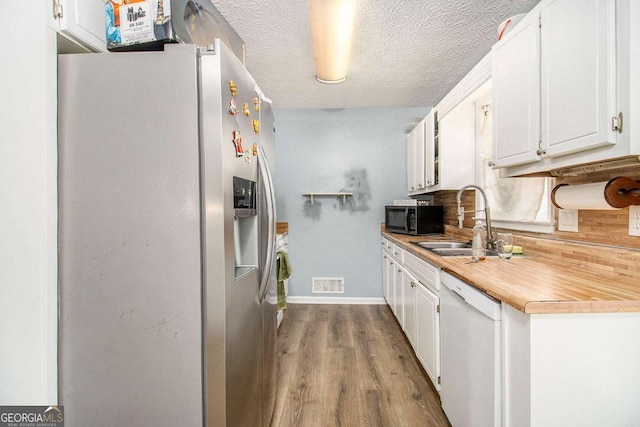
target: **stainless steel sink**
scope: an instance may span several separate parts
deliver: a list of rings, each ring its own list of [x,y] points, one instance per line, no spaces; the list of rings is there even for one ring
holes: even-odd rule
[[[411,242],[414,244],[426,249],[450,248],[469,248],[470,244],[467,242],[443,241],[427,241],[425,242]]]

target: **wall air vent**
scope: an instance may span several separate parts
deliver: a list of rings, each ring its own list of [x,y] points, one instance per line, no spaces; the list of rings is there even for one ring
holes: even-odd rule
[[[344,278],[338,277],[312,277],[312,293],[344,293]]]

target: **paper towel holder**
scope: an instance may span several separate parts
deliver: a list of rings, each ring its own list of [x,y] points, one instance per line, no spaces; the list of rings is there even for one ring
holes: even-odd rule
[[[606,182],[591,184],[587,184],[593,186],[602,192],[602,197],[606,203],[610,208],[619,209],[627,207],[631,205],[640,205],[640,182],[627,177],[616,177]],[[551,193],[551,201],[558,209],[567,209],[560,204],[556,199],[556,193],[561,189],[565,192],[567,186],[575,188],[581,187],[580,185],[572,186],[566,184],[560,184],[554,187]],[[583,209],[598,209],[585,206]],[[573,206],[569,209],[579,209],[579,207]]]

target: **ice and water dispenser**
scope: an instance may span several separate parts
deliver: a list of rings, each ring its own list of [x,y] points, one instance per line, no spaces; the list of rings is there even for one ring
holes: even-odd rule
[[[258,268],[258,223],[256,199],[256,182],[238,177],[233,176],[234,214],[234,234],[235,274],[236,278],[243,276]]]

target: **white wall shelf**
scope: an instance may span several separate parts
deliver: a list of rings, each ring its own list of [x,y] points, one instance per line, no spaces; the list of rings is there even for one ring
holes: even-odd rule
[[[342,199],[342,203],[345,204],[346,202],[346,197],[349,196],[353,196],[353,193],[349,192],[316,192],[310,193],[312,192],[308,193],[303,193],[304,198],[305,197],[310,197],[310,201],[313,206],[314,202],[314,198],[317,197],[341,197]]]

